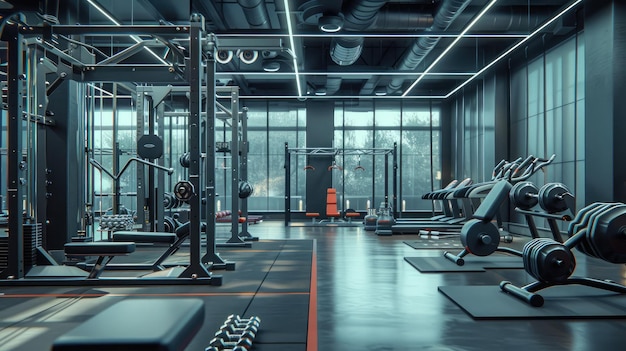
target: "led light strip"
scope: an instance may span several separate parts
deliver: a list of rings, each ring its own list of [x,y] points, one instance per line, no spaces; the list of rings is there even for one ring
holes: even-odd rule
[[[298,93],[298,97],[302,97],[302,91],[298,66],[295,48],[293,31],[292,26],[290,13],[289,2],[288,0],[283,0],[288,30],[288,34],[289,38],[295,75],[297,84]]]
[[[93,0],[87,0],[88,3],[97,10],[108,19],[117,26],[121,26],[121,23],[113,17],[104,9],[97,3]],[[158,55],[148,47],[144,47],[145,51],[146,50],[160,62],[166,65],[171,65],[166,61],[164,60]],[[129,35],[130,38],[137,43],[141,43],[143,41],[138,37],[134,35]]]
[[[426,74],[432,70],[439,62],[465,35],[483,16],[490,8],[494,6],[497,0],[492,0],[469,24],[455,39],[427,68],[409,87],[401,96],[406,97],[409,92],[424,78]]]
[[[487,70],[515,50],[542,31],[548,26],[575,7],[577,5],[583,1],[581,0],[576,0],[562,11],[556,15],[551,19],[534,31],[524,39],[506,51],[491,62],[471,77],[449,93],[444,98],[448,98]]]

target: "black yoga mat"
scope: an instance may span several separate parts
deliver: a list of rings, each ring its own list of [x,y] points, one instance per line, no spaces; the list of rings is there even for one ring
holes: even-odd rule
[[[487,269],[523,269],[523,263],[522,258],[514,256],[494,255],[486,256],[482,257],[470,255],[464,257],[465,263],[463,266],[459,266],[443,257],[443,253],[441,256],[433,257],[404,257],[406,261],[422,273],[462,272],[483,272]]]
[[[439,286],[438,290],[449,298],[474,319],[599,319],[626,318],[626,294],[621,294],[599,289],[576,285],[571,285],[552,287],[538,292],[545,300],[543,307],[534,307],[506,293],[502,292],[498,285],[491,286]]]

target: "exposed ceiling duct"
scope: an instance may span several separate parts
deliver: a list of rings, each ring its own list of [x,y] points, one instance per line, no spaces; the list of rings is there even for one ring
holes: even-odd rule
[[[439,41],[440,37],[419,37],[413,44],[395,68],[398,71],[410,71],[415,70],[422,61],[435,46]],[[445,31],[459,14],[471,3],[471,0],[444,0],[438,10],[434,17],[433,24],[427,31]],[[387,88],[387,93],[392,94],[399,90],[406,79],[401,77],[397,77],[392,79]]]
[[[361,31],[366,29],[372,25],[380,8],[386,4],[388,0],[362,0],[351,3],[344,13],[344,30],[349,31]],[[335,63],[341,66],[351,65],[359,58],[363,47],[364,38],[360,37],[340,37],[332,39],[331,43],[330,56]]]
[[[264,0],[238,0],[238,3],[243,9],[246,19],[252,28],[259,29],[270,29],[271,27]]]

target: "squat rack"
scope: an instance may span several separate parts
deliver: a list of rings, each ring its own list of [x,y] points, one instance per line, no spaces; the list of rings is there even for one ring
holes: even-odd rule
[[[284,218],[286,227],[291,220],[291,155],[302,155],[310,157],[322,157],[353,156],[385,156],[384,183],[384,202],[389,203],[389,157],[391,154],[392,160],[392,193],[391,199],[394,216],[397,216],[397,171],[398,167],[397,160],[397,143],[394,143],[393,148],[303,148],[289,148],[288,143],[285,143],[285,214]],[[344,188],[341,192],[344,193]]]
[[[43,91],[38,95],[42,100],[53,92],[63,81],[70,80],[78,82],[110,82],[114,79],[130,82],[182,84],[188,86],[190,93],[188,127],[190,131],[190,180],[196,189],[200,189],[200,128],[202,104],[201,90],[204,84],[207,90],[206,106],[208,129],[212,129],[215,111],[215,61],[216,45],[214,36],[206,32],[203,17],[193,14],[188,25],[176,26],[88,26],[54,25],[32,26],[11,18],[6,20],[1,39],[7,43],[7,62],[8,164],[8,182],[7,186],[9,217],[8,263],[6,268],[0,272],[0,283],[19,283],[25,276],[24,256],[23,252],[24,226],[22,215],[25,209],[23,202],[23,186],[28,171],[22,162],[23,138],[23,116],[24,85],[30,78],[26,75],[24,55],[32,48],[46,51],[61,62],[67,63],[67,71],[59,67],[59,78],[48,87],[37,85]],[[155,45],[155,40],[142,41],[125,50],[97,63],[93,60],[85,62],[56,47],[50,39],[55,35],[126,35],[175,36],[189,38],[189,56],[180,58],[186,64],[162,65],[136,64],[130,65],[119,64],[124,59],[140,51],[147,45]],[[107,284],[158,284],[180,282],[196,283],[211,282],[221,284],[221,276],[212,276],[205,265],[206,257],[201,259],[200,212],[200,196],[193,196],[190,201],[190,264],[176,279],[129,279],[107,280]],[[47,103],[43,100],[36,113],[44,124],[53,124],[53,120],[49,122],[44,112]],[[33,285],[55,284],[53,280],[35,279]],[[166,40],[165,44],[172,49],[177,49]],[[210,181],[206,188],[212,192]],[[157,45],[164,45],[162,39]]]

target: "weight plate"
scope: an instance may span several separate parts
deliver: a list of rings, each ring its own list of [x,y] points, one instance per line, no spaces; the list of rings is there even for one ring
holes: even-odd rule
[[[193,196],[195,192],[193,184],[191,182],[184,180],[186,181],[180,181],[175,185],[174,190],[174,194],[177,199],[184,202],[188,201]]]
[[[570,193],[568,189],[564,184],[560,183],[550,183],[545,185],[539,190],[538,197],[539,205],[546,211],[550,213],[560,212],[564,211],[568,208],[566,203],[561,196],[566,193]]]
[[[568,248],[557,242],[552,240],[545,240],[542,244],[535,248],[535,260],[536,278],[540,281],[551,283],[563,283],[570,277],[574,270],[576,265],[574,256]]]
[[[541,243],[541,238],[537,238],[529,241],[523,246],[522,255],[523,263],[525,271],[529,274],[534,277],[534,275],[531,262],[533,249],[536,246]]]
[[[594,233],[595,229],[594,227],[596,223],[596,219],[603,214],[610,211],[614,207],[618,205],[617,203],[609,203],[606,207],[602,207],[602,209],[594,212],[589,219],[589,224],[588,224],[585,237],[583,239],[585,248],[592,257],[601,258],[597,249],[595,246]]]
[[[463,247],[469,252],[477,256],[486,256],[496,251],[500,240],[500,233],[497,227],[492,222],[485,222],[475,219],[470,220],[462,227],[460,236]]]
[[[604,205],[604,203],[594,203],[585,207],[578,212],[575,217],[570,223],[568,227],[568,237],[570,238],[578,231],[577,227],[584,221],[585,216],[589,215],[590,211],[596,209],[600,206]]]
[[[146,159],[156,159],[160,158],[163,154],[164,149],[163,144],[163,140],[159,136],[155,135],[142,135],[137,142],[137,152],[140,157]]]
[[[510,199],[515,206],[519,208],[524,210],[528,210],[537,205],[538,201],[537,195],[539,190],[536,185],[530,182],[521,182],[514,185],[509,194]]]
[[[591,238],[593,241],[593,247],[599,258],[612,263],[626,263],[626,236],[624,232],[626,229],[626,205],[620,204],[609,209],[597,217],[591,229],[592,231]]]

